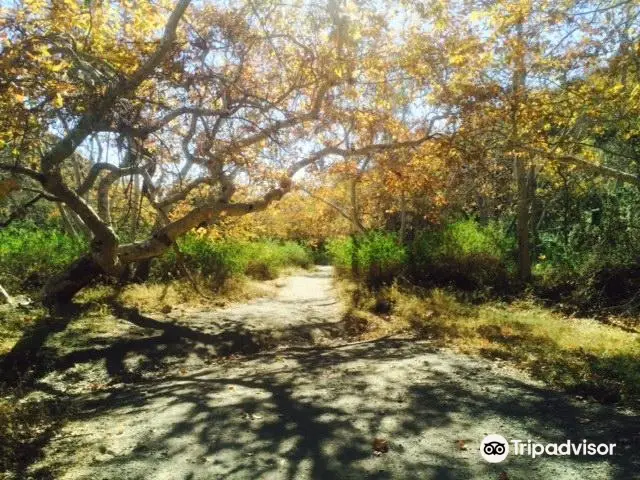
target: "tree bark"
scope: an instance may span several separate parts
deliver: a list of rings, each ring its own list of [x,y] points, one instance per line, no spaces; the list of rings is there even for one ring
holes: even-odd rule
[[[398,239],[399,243],[401,244],[404,242],[406,230],[406,197],[405,192],[406,191],[402,190],[400,200],[400,225]]]
[[[8,304],[13,306],[14,305],[14,301],[13,299],[5,289],[0,284],[0,293],[5,299]]]
[[[44,291],[43,300],[44,305],[50,308],[70,303],[75,294],[99,277],[104,271],[91,255],[85,255],[74,262],[68,267],[66,271],[50,280],[45,287]]]
[[[58,202],[57,205],[60,215],[62,223],[63,228],[67,234],[77,240],[79,237],[78,233],[75,228],[69,217],[67,212],[64,207],[62,203]]]
[[[529,234],[530,230],[530,215],[531,195],[529,186],[528,171],[531,167],[529,163],[530,155],[520,152],[514,152],[514,173],[518,195],[517,206],[517,221],[518,269],[519,279],[525,283],[530,281],[532,274],[532,269]],[[520,111],[526,96],[526,78],[527,74],[524,56],[524,37],[523,30],[524,18],[521,17],[516,25],[516,39],[521,51],[514,55],[514,67],[512,81],[512,105],[511,118],[512,126],[511,137],[512,149],[519,143],[520,135]]]
[[[146,259],[141,261],[136,264],[132,280],[135,283],[140,283],[144,282],[148,280],[150,275],[152,259]]]
[[[529,233],[530,229],[530,196],[525,158],[517,158],[515,164],[515,170],[518,194],[517,209],[517,225],[516,229],[517,233],[518,255],[518,267],[519,279],[524,282],[528,282],[531,278],[531,258]]]

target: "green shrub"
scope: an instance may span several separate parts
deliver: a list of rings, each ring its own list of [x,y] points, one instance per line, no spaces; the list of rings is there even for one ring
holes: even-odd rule
[[[339,273],[351,275],[365,282],[372,287],[379,287],[392,282],[402,271],[406,265],[407,255],[405,247],[399,243],[395,234],[383,232],[368,232],[367,234],[350,237],[342,237],[330,240],[327,245],[327,250],[335,266]]]
[[[264,280],[276,278],[285,263],[285,258],[283,250],[279,246],[273,242],[262,242],[250,243],[245,245],[247,260],[247,265],[245,271],[246,274],[253,278]]]
[[[311,247],[311,252],[313,263],[317,265],[329,265],[333,262],[331,256],[328,251],[326,241],[323,241]]]
[[[314,265],[314,256],[310,249],[298,243],[291,241],[287,241],[279,246],[282,252],[285,261],[285,265],[291,266],[295,266],[307,269]]]
[[[61,272],[67,266],[87,250],[86,242],[75,239],[56,229],[50,228],[44,230],[28,224],[22,224],[8,227],[0,231],[0,282],[13,288],[40,288],[52,276]]]
[[[352,275],[352,270],[354,258],[354,243],[352,237],[336,237],[327,241],[326,245],[326,249],[330,259],[338,274],[345,276]]]
[[[356,256],[358,268],[360,275],[364,277],[369,285],[374,286],[379,286],[390,283],[396,276],[400,274],[406,264],[407,254],[405,247],[399,243],[395,234],[380,232],[372,232],[362,237],[359,243]]]
[[[179,240],[178,244],[186,265],[190,270],[199,274],[209,281],[214,288],[220,287],[230,278],[245,274],[258,279],[269,279],[276,278],[284,267],[295,266],[307,268],[313,264],[311,253],[303,246],[294,242],[280,242],[268,240],[249,242],[228,239],[222,240],[214,240],[194,234],[190,234]],[[179,268],[175,251],[171,249],[156,261],[153,271],[156,278],[163,280],[179,277],[182,273]]]
[[[245,273],[253,278],[262,279],[271,279],[276,278],[284,267],[291,266],[295,266],[305,268],[309,268],[313,263],[310,251],[301,245],[290,241],[282,243],[275,241],[262,240],[264,241],[253,242],[245,244],[246,253],[248,260]]]
[[[509,271],[512,266],[510,256],[513,249],[513,242],[505,233],[503,228],[498,224],[493,223],[483,226],[473,220],[464,220],[447,225],[442,228],[420,232],[414,239],[410,247],[410,274],[415,283],[438,286],[452,286],[467,291],[490,289],[504,292],[509,286]]]
[[[461,257],[474,254],[489,255],[507,259],[508,252],[514,248],[514,241],[505,232],[501,225],[496,223],[490,223],[484,226],[473,220],[463,220],[446,225],[442,228],[424,231],[419,233],[414,240],[412,247],[413,256],[421,259],[430,260],[443,257]]]

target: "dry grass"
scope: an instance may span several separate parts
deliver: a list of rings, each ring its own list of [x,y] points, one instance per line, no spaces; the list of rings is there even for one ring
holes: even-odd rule
[[[222,288],[216,291],[209,290],[206,284],[200,282],[199,287],[203,295],[197,293],[192,284],[187,281],[179,280],[163,283],[153,283],[129,285],[119,289],[112,286],[98,286],[86,289],[77,296],[76,301],[86,307],[83,315],[71,322],[65,331],[54,335],[47,341],[47,345],[58,349],[60,354],[79,348],[88,348],[97,340],[103,341],[114,340],[122,336],[144,333],[144,330],[122,321],[112,316],[109,302],[115,300],[126,306],[138,308],[144,313],[159,314],[172,312],[185,313],[195,310],[219,308],[231,302],[241,302],[252,298],[273,296],[278,292],[277,281],[260,282],[244,278],[228,280]],[[31,308],[24,310],[0,306],[0,355],[7,354],[26,330],[46,314],[45,309]]]
[[[244,278],[228,280],[220,289],[212,290],[203,282],[198,279],[198,290],[189,281],[181,280],[159,283],[149,283],[128,285],[121,289],[113,287],[102,286],[88,289],[78,296],[78,302],[94,304],[96,308],[107,303],[111,299],[120,302],[126,306],[138,308],[144,312],[153,313],[162,313],[174,308],[184,309],[222,306],[229,302],[242,301],[252,298],[272,295],[274,291],[269,282],[258,282]]]
[[[578,393],[590,395],[601,401],[636,401],[640,393],[640,334],[636,331],[630,331],[589,318],[574,318],[554,312],[531,301],[520,301],[509,304],[493,302],[477,305],[460,302],[454,295],[443,290],[411,291],[393,287],[375,295],[360,291],[352,285],[342,283],[342,290],[353,302],[354,306],[349,315],[366,320],[366,326],[361,326],[362,337],[369,339],[396,333],[409,333],[465,353],[501,360],[526,371],[533,376],[550,384]],[[390,314],[372,314],[381,305],[392,309]]]

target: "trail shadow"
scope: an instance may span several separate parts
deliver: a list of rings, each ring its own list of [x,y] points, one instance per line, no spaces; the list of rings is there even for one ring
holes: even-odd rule
[[[7,354],[0,359],[0,385],[3,389],[15,387],[19,384],[28,385],[42,376],[49,371],[49,363],[56,355],[55,351],[44,347],[47,340],[51,335],[66,329],[70,322],[82,315],[88,307],[73,304],[64,309],[60,309],[44,316],[25,329],[21,337]]]
[[[395,340],[385,340],[328,348],[299,349],[253,355],[241,361],[228,361],[208,370],[147,381],[76,399],[81,408],[78,420],[99,431],[108,453],[93,463],[72,466],[88,478],[97,473],[109,478],[156,478],[170,470],[178,478],[275,478],[280,479],[359,478],[436,478],[440,479],[495,478],[504,470],[513,478],[551,478],[555,472],[563,471],[566,478],[593,478],[628,479],[637,474],[640,419],[601,405],[576,403],[571,397],[491,372],[470,358],[429,351],[429,344]],[[530,458],[515,456],[502,466],[483,463],[476,449],[483,435],[494,430],[508,438],[533,439],[539,442],[588,441],[619,444],[613,457]],[[370,444],[377,435],[390,440],[390,451],[376,458]],[[96,436],[72,439],[74,450],[95,449]],[[57,468],[69,468],[67,452],[58,445],[61,454],[52,459]],[[460,439],[468,444],[464,449],[456,448]],[[119,438],[116,425],[128,432]]]
[[[435,344],[408,339],[388,339],[352,344],[314,345],[314,338],[343,339],[351,327],[346,320],[339,322],[320,319],[282,328],[243,328],[243,313],[202,330],[167,319],[157,319],[118,304],[112,305],[116,317],[145,330],[142,337],[122,338],[50,358],[49,369],[38,370],[40,377],[52,368],[63,372],[83,362],[103,369],[114,381],[98,391],[68,394],[65,398],[77,413],[75,419],[85,433],[53,439],[47,461],[33,468],[31,476],[72,469],[77,478],[161,478],[171,472],[174,478],[263,478],[286,479],[346,478],[411,479],[497,478],[505,470],[511,478],[551,478],[564,471],[566,478],[631,479],[640,469],[636,452],[640,444],[640,419],[610,407],[587,402],[491,371],[489,362],[436,350]],[[502,466],[481,462],[477,447],[485,433],[499,433],[508,438],[553,442],[589,440],[620,445],[614,456],[531,459],[515,456]],[[145,357],[147,369],[161,368],[170,358],[174,367],[191,355],[202,359],[201,371],[168,367],[158,376],[143,376],[127,367],[126,358],[133,354]],[[390,452],[375,457],[371,443],[377,436],[390,440]],[[506,341],[516,349],[519,338],[505,338],[503,332],[488,330],[480,333],[494,341]]]
[[[280,328],[249,329],[243,326],[243,316],[211,322],[211,327],[216,333],[210,333],[165,319],[161,320],[143,314],[137,309],[113,302],[110,307],[117,318],[153,333],[140,337],[127,337],[112,339],[98,339],[90,348],[78,349],[60,356],[53,348],[43,348],[44,343],[49,336],[62,330],[80,314],[70,316],[52,330],[49,323],[44,323],[36,329],[39,335],[37,344],[31,343],[31,356],[27,357],[22,354],[15,361],[25,371],[24,361],[28,361],[28,372],[14,378],[25,386],[28,378],[29,386],[51,372],[63,372],[77,365],[105,360],[106,372],[116,380],[137,380],[137,375],[127,370],[125,360],[128,354],[138,354],[146,356],[149,363],[157,370],[163,367],[163,362],[169,359],[172,366],[192,354],[206,360],[222,357],[252,354],[285,345],[289,347],[312,344],[320,339],[328,341],[339,338],[347,338],[353,330],[349,317],[337,322],[319,320]]]

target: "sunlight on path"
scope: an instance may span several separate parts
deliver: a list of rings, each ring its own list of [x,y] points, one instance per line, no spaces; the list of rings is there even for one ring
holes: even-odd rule
[[[502,464],[488,464],[479,457],[479,441],[486,433],[498,433],[508,438],[554,442],[568,439],[613,442],[638,433],[638,419],[601,405],[584,402],[551,391],[534,382],[512,377],[487,361],[433,348],[429,343],[411,340],[389,339],[374,342],[288,349],[214,361],[206,370],[173,372],[157,379],[121,385],[105,393],[89,395],[80,404],[79,418],[68,423],[47,448],[43,464],[53,468],[62,479],[289,479],[473,479],[497,479],[504,471],[512,479],[629,479],[640,470],[637,457],[623,447],[615,457],[545,458],[512,457]],[[340,321],[340,306],[332,289],[331,268],[286,278],[277,298],[259,300],[200,315],[188,324],[212,332],[239,325],[252,331],[324,328]],[[388,440],[390,451],[375,456],[371,444],[376,437]]]

